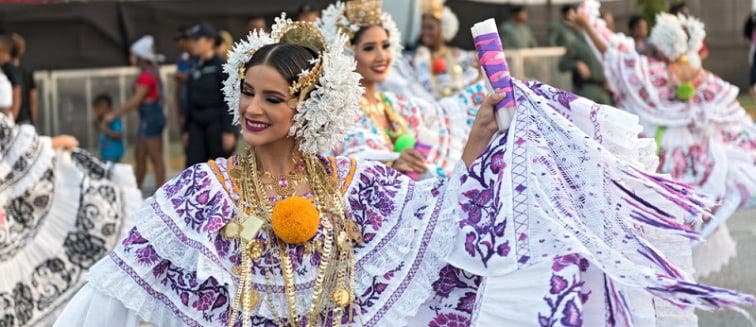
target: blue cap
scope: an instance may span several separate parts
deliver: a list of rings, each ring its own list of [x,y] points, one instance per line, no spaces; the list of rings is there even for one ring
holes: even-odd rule
[[[214,39],[217,37],[217,31],[211,25],[202,23],[203,24],[199,24],[192,26],[187,32],[187,36],[191,39],[198,39],[204,37]]]

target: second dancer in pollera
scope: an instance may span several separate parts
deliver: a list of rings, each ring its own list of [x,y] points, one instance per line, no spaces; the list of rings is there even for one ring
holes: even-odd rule
[[[710,242],[696,248],[695,260],[697,273],[703,275],[719,270],[735,253],[735,246],[724,223],[737,209],[748,207],[756,195],[756,125],[737,100],[738,88],[703,68],[698,53],[701,48],[706,34],[702,23],[694,17],[659,14],[648,41],[654,49],[654,57],[636,53],[632,38],[606,30],[602,20],[597,17],[598,3],[586,2],[576,22],[587,32],[588,40],[593,43],[603,61],[604,70],[619,107],[638,115],[644,128],[643,135],[656,138],[660,160],[658,172],[670,174],[675,179],[691,184],[720,202],[712,218],[698,229]]]
[[[386,80],[401,52],[400,35],[390,15],[382,12],[380,4],[374,8],[376,12],[361,16],[358,11],[359,2],[345,4],[341,3],[330,6],[324,10],[318,23],[328,40],[343,32],[349,36],[350,45],[345,53],[356,58],[357,71],[362,77],[361,84],[365,89],[360,104],[362,110],[353,127],[347,134],[343,143],[334,150],[333,155],[353,156],[383,161],[395,169],[416,178],[443,177],[448,176],[461,156],[463,147],[478,106],[482,103],[486,91],[482,81],[457,91],[454,95],[437,101],[400,93],[378,91],[378,85]]]

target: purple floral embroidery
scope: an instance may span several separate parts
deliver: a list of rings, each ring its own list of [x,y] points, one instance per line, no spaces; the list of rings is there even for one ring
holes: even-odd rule
[[[578,254],[573,253],[568,255],[560,256],[555,257],[552,264],[552,270],[558,272],[568,266],[573,265],[578,265],[580,270],[584,272],[587,271],[589,264],[585,258],[581,258]]]
[[[550,288],[550,293],[553,294],[558,294],[565,290],[566,289],[568,284],[567,280],[562,277],[558,275],[553,274],[550,280],[551,290]]]
[[[137,261],[141,264],[147,265],[152,264],[156,262],[160,259],[152,246],[148,245],[149,246],[136,250],[136,257]]]
[[[366,168],[364,172],[360,173],[358,185],[349,195],[349,202],[352,214],[357,224],[362,230],[363,238],[366,242],[370,242],[375,236],[377,231],[382,225],[384,217],[391,215],[396,209],[393,200],[401,189],[407,186],[402,180],[401,173],[382,165],[376,165]]]
[[[476,297],[476,293],[474,292],[467,292],[459,301],[455,309],[470,314],[472,314],[475,305]]]
[[[383,292],[387,290],[388,284],[393,277],[395,272],[401,270],[404,266],[404,264],[400,264],[398,267],[387,272],[381,276],[374,276],[372,280],[371,286],[366,289],[356,300],[358,307],[362,309],[362,313],[367,313],[367,308],[373,306]]]
[[[185,170],[177,177],[166,183],[163,187],[163,189],[168,197],[171,198],[179,194],[179,191],[184,188],[189,181],[195,170],[197,170],[199,166],[194,166]]]
[[[582,326],[582,322],[581,311],[575,303],[575,299],[571,299],[567,301],[564,309],[562,311],[563,316],[559,321],[565,326],[571,327],[575,327]]]
[[[499,174],[501,170],[502,170],[506,167],[506,163],[504,159],[504,153],[498,153],[494,155],[493,155],[491,159],[491,169],[494,174]]]
[[[566,91],[559,89],[558,88],[555,94],[555,99],[563,106],[567,108],[570,108],[570,103],[578,98],[576,95]]]
[[[230,200],[223,196],[223,190],[214,190],[210,187],[213,176],[202,169],[203,165],[197,165],[184,171],[180,177],[170,182],[163,188],[170,199],[175,211],[189,227],[196,231],[203,231],[211,234],[221,229],[232,215],[234,208],[229,202]]]
[[[472,200],[467,203],[463,203],[462,206],[463,211],[467,213],[469,223],[479,223],[482,218],[482,212],[489,204],[492,199],[493,192],[489,189],[480,191],[478,190],[471,190],[464,193],[464,196]]]
[[[500,244],[497,248],[497,254],[500,256],[504,257],[508,255],[510,250],[510,247],[508,242],[507,242]]]
[[[432,287],[435,292],[436,296],[440,296],[445,298],[448,297],[451,292],[454,288],[462,288],[467,287],[467,284],[461,281],[459,277],[458,278],[459,269],[454,267],[450,265],[446,265],[440,272],[439,275],[439,279],[432,283]]]
[[[429,323],[428,327],[466,327],[471,325],[469,318],[465,316],[453,313],[443,313],[438,315]]]
[[[215,238],[214,242],[213,242],[216,250],[219,256],[223,257],[227,257],[230,252],[231,242],[219,233]],[[237,243],[238,243],[238,240],[233,241]]]
[[[535,93],[540,96],[559,103],[561,105],[568,110],[570,107],[572,102],[579,98],[578,96],[572,93],[536,81],[537,82],[526,82],[527,87],[531,89]]]
[[[203,317],[206,321],[211,322],[218,318],[220,314],[226,311],[229,302],[228,292],[225,286],[220,285],[215,278],[211,277],[200,284],[196,277],[196,271],[186,272],[182,269],[165,263],[168,261],[163,261],[153,270],[153,274],[159,279],[161,284],[166,286],[178,296],[182,304],[202,312]],[[156,274],[157,267],[161,267],[158,272],[162,274]]]
[[[125,250],[131,246],[131,245],[142,244],[149,242],[141,236],[136,227],[133,227],[129,232],[128,236],[121,242],[125,249],[123,249],[127,252],[129,252]]]
[[[540,82],[526,82],[527,87],[539,96],[551,101],[546,101],[546,104],[554,110],[569,120],[571,120],[571,103],[580,97],[577,95]]]
[[[499,174],[506,166],[503,160],[505,149],[506,137],[500,137],[489,146],[482,156],[475,161],[466,174],[461,177],[462,184],[475,185],[462,194],[459,205],[466,218],[458,222],[460,228],[466,233],[465,244],[465,250],[472,257],[479,257],[486,268],[489,260],[495,256],[505,257],[509,255],[511,247],[504,237],[507,225],[507,220],[501,218],[501,212],[503,208],[501,202],[500,188],[492,187],[498,183],[500,178]]]
[[[152,269],[153,276],[156,277],[160,276],[165,273],[165,272],[170,266],[170,261],[166,260],[162,260],[161,262]]]
[[[459,228],[472,227],[473,231],[467,232],[465,240],[465,249],[470,256],[475,257],[479,255],[484,265],[488,266],[488,261],[495,255],[504,257],[509,254],[510,247],[508,241],[500,243],[503,239],[507,224],[506,220],[497,221],[493,218],[500,216],[501,202],[492,200],[499,197],[497,188],[490,188],[496,181],[492,179],[488,180],[483,179],[484,174],[476,172],[475,168],[479,165],[474,164],[469,173],[469,178],[464,178],[471,183],[476,182],[480,184],[481,188],[475,188],[464,192],[460,204],[462,210],[467,218],[459,222]],[[489,167],[496,172],[492,175],[496,176],[504,167],[503,159],[504,150],[486,152],[483,157],[478,159],[480,167]]]
[[[585,272],[588,267],[588,261],[575,253],[553,258],[549,295],[545,296],[544,299],[550,309],[549,314],[543,314],[539,313],[538,318],[540,327],[552,327],[558,322],[565,326],[582,326],[582,313],[579,305],[584,304],[588,299],[590,292],[580,292],[584,284],[584,281],[577,281],[576,276],[571,274],[573,279],[570,281],[558,273],[562,271],[569,266],[576,266],[580,272]],[[561,306],[561,319],[558,315]]]
[[[431,314],[438,316],[444,313],[457,313],[468,317],[471,316],[474,309],[478,288],[482,280],[480,276],[469,273],[461,269],[448,265],[441,269],[438,279],[432,283],[432,288],[434,292],[434,296],[431,300],[430,305],[425,309],[430,310]]]

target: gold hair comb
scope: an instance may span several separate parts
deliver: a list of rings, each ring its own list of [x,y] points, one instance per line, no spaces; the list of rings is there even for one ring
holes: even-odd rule
[[[354,0],[346,2],[345,16],[351,24],[362,27],[382,24],[381,14],[382,16],[382,0]]]
[[[442,19],[443,11],[443,2],[440,0],[423,0],[422,13],[424,15],[429,15],[438,20]]]

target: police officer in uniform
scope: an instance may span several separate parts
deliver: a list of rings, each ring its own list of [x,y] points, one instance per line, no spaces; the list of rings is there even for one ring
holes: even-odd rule
[[[182,137],[186,146],[187,167],[199,163],[220,157],[228,157],[233,153],[236,143],[235,129],[232,123],[234,118],[229,112],[222,93],[222,83],[227,77],[222,68],[225,61],[214,52],[214,43],[218,33],[212,26],[205,24],[198,24],[189,29],[188,34],[190,41],[190,51],[198,59],[195,65],[190,71],[187,83],[188,111],[183,130]]]

